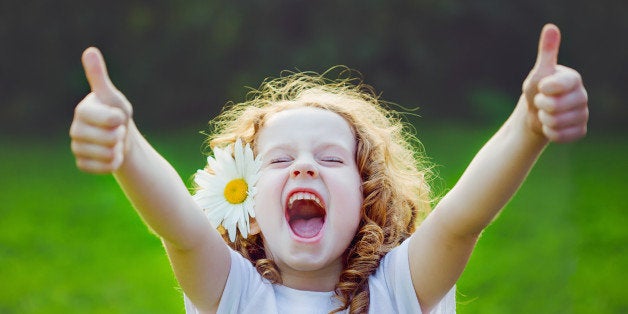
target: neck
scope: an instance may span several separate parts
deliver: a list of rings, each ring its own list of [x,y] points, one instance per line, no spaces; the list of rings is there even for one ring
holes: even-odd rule
[[[306,271],[294,269],[283,263],[276,263],[281,273],[283,285],[297,290],[316,291],[323,292],[334,291],[336,285],[339,281],[339,277],[342,270],[342,263],[340,259],[338,262],[321,269]]]

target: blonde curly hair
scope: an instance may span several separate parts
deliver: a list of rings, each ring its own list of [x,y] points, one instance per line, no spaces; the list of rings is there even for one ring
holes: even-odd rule
[[[341,116],[349,123],[356,137],[357,149],[356,160],[362,181],[363,201],[358,231],[344,254],[342,271],[335,289],[336,298],[343,304],[331,313],[336,313],[349,308],[350,313],[367,313],[369,305],[368,277],[377,269],[383,256],[411,235],[431,209],[431,195],[428,179],[432,172],[419,141],[409,131],[398,112],[386,108],[391,104],[380,100],[378,95],[352,71],[344,67],[335,67],[322,74],[310,72],[283,72],[279,78],[265,80],[258,89],[252,89],[245,102],[227,104],[222,113],[210,122],[211,130],[207,142],[210,148],[227,146],[239,138],[255,147],[258,133],[272,114],[291,108],[312,107],[331,111]],[[263,277],[278,285],[282,282],[280,272],[274,261],[267,259],[261,235],[257,234],[244,238],[238,232],[235,243],[229,242],[224,230],[219,229],[228,244],[252,262]]]

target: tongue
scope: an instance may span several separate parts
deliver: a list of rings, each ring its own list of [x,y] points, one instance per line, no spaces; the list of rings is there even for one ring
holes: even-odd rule
[[[322,228],[323,224],[323,220],[321,216],[308,219],[294,219],[290,224],[294,233],[299,236],[305,238],[311,238],[317,235]]]

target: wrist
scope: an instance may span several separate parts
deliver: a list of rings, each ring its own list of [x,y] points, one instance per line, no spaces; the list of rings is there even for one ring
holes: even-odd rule
[[[523,144],[532,147],[537,147],[541,149],[549,144],[549,140],[543,132],[541,124],[537,117],[538,111],[534,106],[528,104],[524,95],[522,95],[513,113],[507,122],[511,130],[519,137]]]
[[[129,165],[133,163],[133,157],[135,156],[138,149],[141,149],[141,141],[143,138],[137,127],[132,119],[129,119],[126,125],[126,133],[123,140],[122,156],[122,160],[119,166],[114,170],[114,174],[118,174],[118,175],[128,169]]]

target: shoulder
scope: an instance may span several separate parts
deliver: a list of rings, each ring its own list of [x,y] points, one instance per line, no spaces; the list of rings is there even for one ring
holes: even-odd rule
[[[236,251],[229,249],[231,260],[230,268],[227,280],[220,302],[217,313],[247,313],[252,312],[260,314],[267,313],[276,313],[276,311],[271,311],[277,306],[273,303],[275,299],[272,285],[260,275],[250,261],[245,258]],[[186,314],[195,314],[199,313],[192,303],[184,295]]]
[[[394,312],[399,313],[421,313],[420,305],[415,292],[410,273],[410,269],[408,251],[408,239],[392,250],[382,258],[380,265],[376,271],[369,279],[370,301],[370,313],[376,313]],[[455,286],[441,301],[431,313],[443,314],[455,313]]]
[[[408,257],[408,240],[392,250],[383,257],[377,270],[369,279],[370,301],[370,313],[392,312],[401,313],[420,313],[420,307],[411,281]]]

